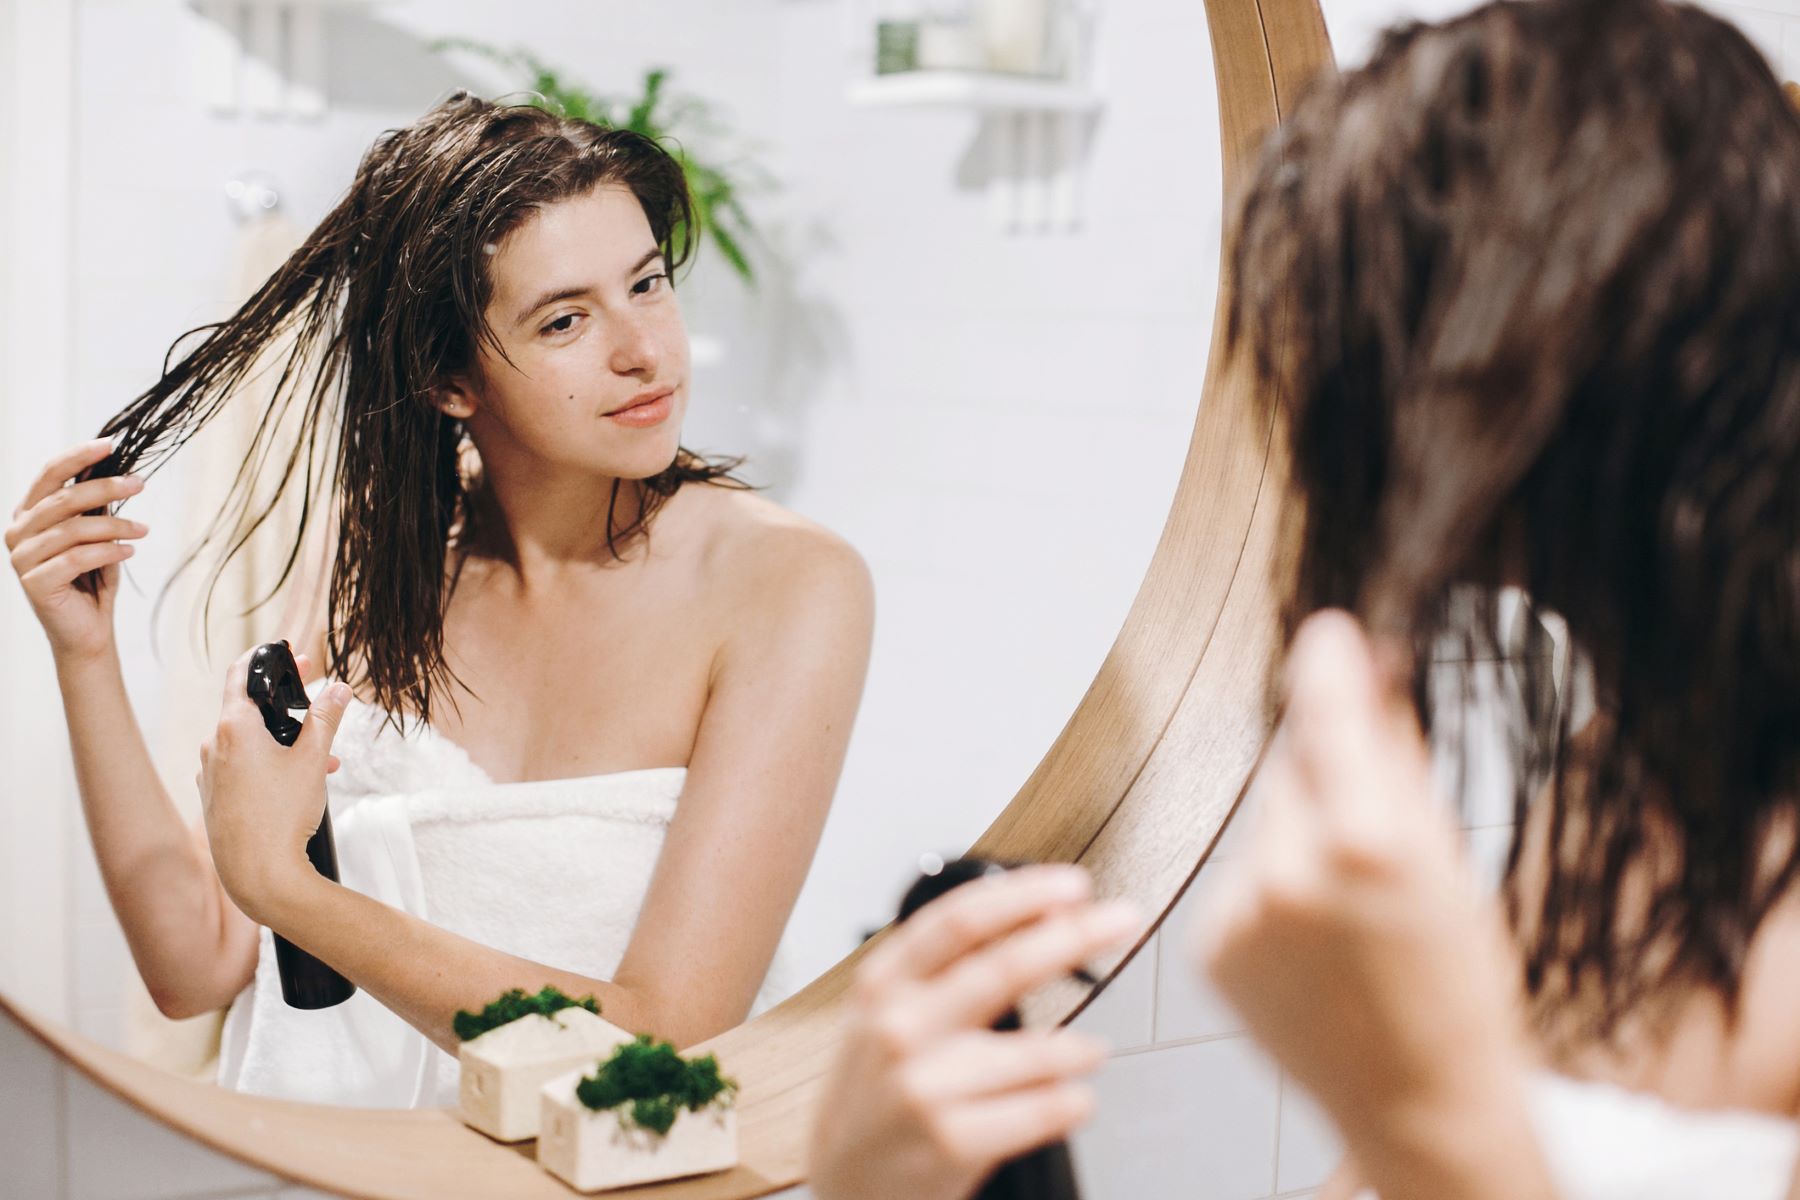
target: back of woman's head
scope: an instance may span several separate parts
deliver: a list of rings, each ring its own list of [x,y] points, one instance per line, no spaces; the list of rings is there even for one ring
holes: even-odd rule
[[[1290,621],[1319,606],[1343,606],[1412,645],[1421,664],[1447,634],[1494,649],[1493,605],[1459,622],[1450,589],[1515,584],[1561,617],[1594,672],[1599,714],[1579,763],[1570,759],[1565,715],[1542,762],[1529,737],[1515,737],[1521,814],[1533,766],[1552,768],[1548,880],[1540,913],[1516,911],[1535,992],[1592,999],[1593,1028],[1610,1032],[1626,1009],[1674,984],[1696,981],[1734,994],[1749,936],[1800,868],[1789,833],[1800,776],[1800,123],[1765,63],[1735,28],[1694,8],[1648,0],[1505,0],[1443,25],[1393,31],[1364,69],[1320,84],[1269,146],[1246,198],[1234,251],[1233,335],[1249,342],[1288,435],[1295,488],[1286,571]],[[1644,905],[1622,904],[1622,871],[1672,844]]]
[[[366,684],[381,709],[429,720],[433,690],[451,677],[442,654],[442,616],[448,600],[447,557],[452,527],[469,517],[468,474],[461,464],[465,430],[433,401],[441,385],[476,369],[480,349],[505,357],[485,315],[494,281],[489,267],[501,242],[540,208],[607,184],[627,188],[637,197],[671,276],[693,249],[697,231],[682,167],[648,138],[523,106],[496,105],[458,92],[411,126],[383,134],[363,158],[349,191],[292,256],[229,320],[194,331],[173,349],[161,379],[104,427],[118,449],[95,473],[111,474],[156,467],[217,414],[229,398],[258,376],[276,380],[263,422],[209,543],[223,545],[220,568],[261,524],[287,486],[303,489],[305,521],[319,520],[315,502],[331,491],[338,526],[329,615],[327,670]],[[645,528],[662,500],[685,482],[720,477],[730,468],[681,451],[664,472],[642,481],[642,504],[627,506],[628,520],[605,531],[613,550]],[[278,445],[283,427],[300,431],[292,448]],[[288,572],[306,534],[296,530]]]

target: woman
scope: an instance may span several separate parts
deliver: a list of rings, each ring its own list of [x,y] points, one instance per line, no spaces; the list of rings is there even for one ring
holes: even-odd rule
[[[1760,56],[1724,21],[1657,0],[1494,3],[1456,21],[1394,32],[1364,69],[1316,87],[1269,147],[1248,193],[1235,245],[1233,324],[1278,400],[1295,482],[1284,577],[1292,642],[1287,718],[1264,774],[1262,831],[1197,953],[1260,1040],[1324,1104],[1355,1161],[1324,1193],[1447,1197],[1786,1195],[1800,1151],[1800,1033],[1790,1009],[1800,958],[1800,200],[1800,124]],[[1431,782],[1420,724],[1423,668],[1446,637],[1497,650],[1494,596],[1510,584],[1562,617],[1595,682],[1597,717],[1579,733],[1562,716],[1541,745],[1530,710],[1514,724],[1519,819],[1500,910],[1474,898]],[[1449,598],[1471,586],[1487,599],[1473,614]]]
[[[1734,1194],[1779,1194],[1794,1161],[1791,1118],[1800,1113],[1800,1036],[1787,1002],[1800,961],[1800,843],[1800,425],[1800,122],[1762,58],[1733,26],[1696,9],[1646,0],[1492,5],[1454,22],[1393,33],[1366,68],[1312,94],[1270,149],[1247,200],[1235,250],[1235,322],[1282,407],[1294,464],[1291,617],[1334,606],[1355,614],[1391,665],[1384,691],[1412,682],[1446,636],[1494,647],[1492,611],[1459,621],[1450,592],[1515,585],[1562,618],[1595,683],[1596,718],[1577,733],[1564,714],[1538,746],[1530,711],[1515,723],[1516,830],[1503,891],[1528,1039],[1505,1053],[1570,1078],[1652,1094],[1680,1107],[1767,1114],[1782,1121],[1741,1121],[1731,1161],[1775,1164]],[[1212,951],[1227,979],[1247,942],[1276,942],[1255,916]],[[1588,1160],[1559,1134],[1546,1147],[1557,1178],[1577,1178]],[[1531,1083],[1533,1112],[1561,1111],[1572,1094],[1547,1075]],[[1591,1087],[1600,1107],[1545,1127],[1597,1134],[1608,1090]],[[1237,996],[1251,1020],[1278,1009],[1257,985]],[[1261,869],[1278,890],[1287,869],[1272,848]],[[1342,1125],[1356,1122],[1347,1098],[1331,1109]]]
[[[688,345],[670,279],[692,248],[695,226],[679,164],[655,144],[629,133],[459,95],[373,146],[345,198],[269,282],[103,430],[113,441],[82,446],[50,464],[19,510],[6,542],[56,657],[86,816],[108,890],[150,994],[172,1016],[231,1006],[221,1078],[240,1088],[305,1099],[396,1105],[444,1102],[455,1073],[453,1016],[515,987],[596,995],[608,1020],[687,1045],[742,1021],[763,985],[834,790],[866,668],[873,601],[864,565],[842,541],[750,494],[677,441],[688,398]],[[110,618],[119,565],[144,527],[98,510],[143,488],[133,470],[171,454],[273,356],[279,380],[262,435],[300,404],[302,436],[283,473],[316,502],[327,478],[337,527],[324,627],[283,631],[345,685],[322,689],[300,744],[276,746],[244,698],[245,659],[228,673],[223,721],[204,755],[205,831],[188,832],[158,784],[123,690]],[[265,924],[345,974],[362,993],[327,1014],[288,1012],[275,985],[270,936]],[[342,764],[330,783],[347,888],[324,882],[300,853],[325,801],[329,733]],[[220,520],[228,534],[256,517],[240,510]]]

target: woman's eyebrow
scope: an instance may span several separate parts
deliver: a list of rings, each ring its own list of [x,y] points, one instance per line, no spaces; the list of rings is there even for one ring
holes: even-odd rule
[[[662,250],[658,247],[653,247],[627,271],[626,275],[634,275],[654,261],[662,256]]]
[[[588,294],[592,289],[586,286],[577,285],[557,288],[543,294],[520,312],[515,321],[515,325],[523,322],[533,314],[542,308],[558,301]]]
[[[587,286],[575,285],[553,289],[543,294],[521,311],[515,321],[515,325],[523,322],[534,313],[546,306],[559,301],[590,293],[593,289]],[[634,275],[663,255],[660,248],[652,248],[624,274]]]

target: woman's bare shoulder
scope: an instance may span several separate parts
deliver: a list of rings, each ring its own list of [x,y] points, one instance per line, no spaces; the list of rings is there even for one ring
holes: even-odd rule
[[[1769,912],[1752,938],[1740,978],[1737,1019],[1730,1031],[1728,1059],[1754,1107],[1777,1110],[1791,1116],[1800,1116],[1800,1026],[1793,1020],[1792,1007],[1795,980],[1800,977],[1800,889],[1794,889]]]
[[[741,604],[786,610],[803,597],[814,611],[820,603],[859,613],[873,608],[873,585],[864,558],[846,539],[822,525],[751,491],[708,487],[699,516],[704,527],[702,560],[709,584]]]
[[[709,487],[705,554],[712,568],[736,575],[785,573],[797,570],[867,574],[867,568],[859,552],[844,538],[819,523],[752,491]]]

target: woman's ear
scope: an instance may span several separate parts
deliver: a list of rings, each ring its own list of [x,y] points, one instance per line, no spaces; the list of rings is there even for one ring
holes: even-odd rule
[[[465,421],[475,414],[478,407],[476,394],[466,381],[458,379],[439,384],[432,390],[432,399],[437,408],[446,415],[456,420]]]

